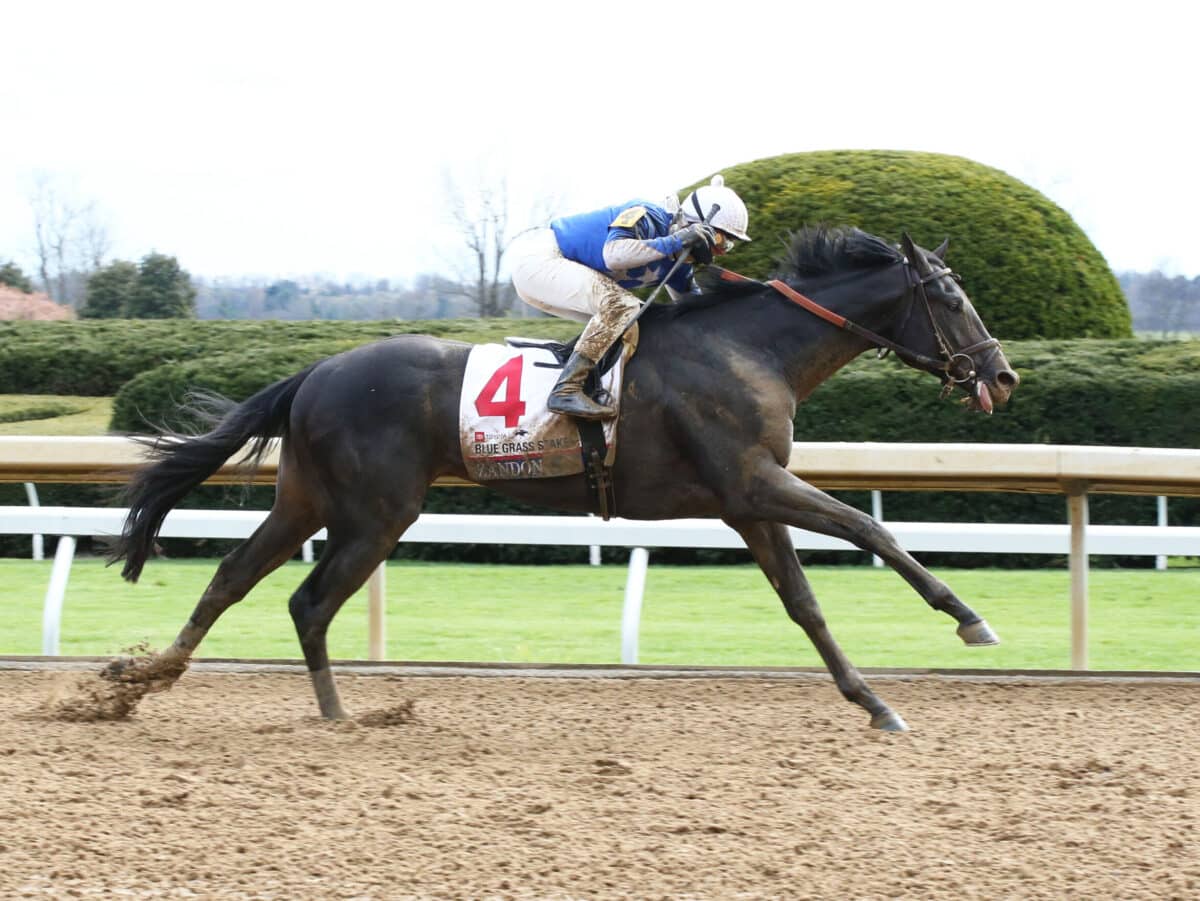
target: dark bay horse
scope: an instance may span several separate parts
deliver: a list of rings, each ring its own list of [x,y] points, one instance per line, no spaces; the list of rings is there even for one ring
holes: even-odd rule
[[[840,537],[887,561],[932,607],[956,619],[960,638],[970,645],[996,644],[997,638],[984,621],[903,549],[880,523],[788,472],[796,405],[834,372],[873,345],[893,349],[901,359],[964,391],[968,407],[987,411],[1006,401],[1019,380],[944,261],[945,246],[924,252],[905,235],[898,248],[858,230],[816,229],[795,234],[776,287],[737,278],[673,306],[655,306],[641,319],[639,349],[628,365],[619,425],[621,450],[613,469],[616,511],[633,520],[718,516],[739,533],[794,621],[806,631],[845,697],[870,712],[872,727],[902,731],[906,724],[867,685],[828,630],[789,538],[788,526]],[[135,475],[127,491],[131,509],[113,558],[126,560],[123,577],[136,582],[167,512],[248,442],[253,442],[249,459],[260,459],[270,437],[282,437],[276,496],[272,510],[254,534],[225,558],[173,645],[157,656],[152,691],[171,686],[218,617],[323,526],[329,535],[319,561],[290,599],[289,606],[323,717],[346,717],[327,655],[326,633],[332,619],[418,517],[429,485],[441,476],[466,477],[459,441],[459,393],[470,345],[423,336],[397,336],[325,359],[227,409],[210,432],[180,441],[157,441],[154,462]],[[594,503],[584,475],[558,478],[488,482],[486,486],[522,501],[569,511],[590,511]],[[797,290],[819,303],[820,311],[802,309]]]

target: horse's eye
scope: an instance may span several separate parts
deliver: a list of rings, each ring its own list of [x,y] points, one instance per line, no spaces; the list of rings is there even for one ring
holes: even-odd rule
[[[939,290],[936,296],[936,300],[947,307],[951,311],[957,313],[961,312],[963,308],[963,298],[958,292],[952,291]]]

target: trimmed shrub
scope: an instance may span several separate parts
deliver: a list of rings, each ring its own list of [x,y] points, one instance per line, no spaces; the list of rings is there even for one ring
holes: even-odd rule
[[[1003,172],[960,157],[906,151],[827,151],[777,156],[722,169],[727,185],[738,192],[749,208],[751,243],[740,245],[728,260],[733,269],[759,279],[770,275],[788,233],[806,224],[852,225],[896,243],[904,230],[920,245],[931,249],[950,236],[949,264],[963,277],[966,289],[992,333],[1009,340],[1033,338],[1124,337],[1132,335],[1130,313],[1121,289],[1104,258],[1068,214],[1039,192]]]
[[[7,403],[0,400],[0,423],[12,423],[48,419],[80,413],[83,408],[80,404],[57,400],[50,398],[46,400],[17,404]]]
[[[795,440],[1078,444],[1119,446],[1200,447],[1200,419],[1190,412],[1200,394],[1200,343],[1109,341],[1012,342],[1005,350],[1023,380],[1009,405],[989,417],[966,413],[957,404],[938,400],[937,382],[906,367],[860,358],[811,396],[796,412]],[[884,517],[895,521],[1066,522],[1066,502],[1061,496],[995,492],[888,492]],[[1094,522],[1116,524],[1154,524],[1156,515],[1154,498],[1098,495],[1091,499],[1090,512]],[[1045,566],[1053,560],[1035,555],[921,555],[949,565]],[[1170,509],[1174,524],[1200,522],[1200,500],[1172,499]],[[1104,558],[1096,560],[1127,566],[1149,566],[1150,558]],[[868,492],[839,495],[849,503],[869,511]]]
[[[954,403],[938,401],[937,380],[895,362],[864,355],[816,391],[798,410],[795,421],[796,440],[905,442],[948,441],[1200,447],[1200,422],[1193,409],[1200,392],[1200,342],[1065,340],[1007,342],[1005,351],[1024,381],[1010,406],[989,417],[965,413]],[[135,369],[114,403],[114,429],[146,432],[146,422],[187,428],[174,416],[174,406],[192,388],[206,388],[238,400],[320,358],[386,334],[420,332],[469,341],[496,340],[506,334],[567,338],[579,330],[576,322],[507,319],[400,323],[327,323],[155,322],[21,323],[0,327],[0,370],[15,379],[21,368],[10,364],[9,349],[25,355],[27,368],[41,374],[42,385],[61,379],[63,393],[84,394],[71,376],[75,362],[94,366],[78,373],[84,384],[99,385]],[[892,519],[954,521],[1066,521],[1062,497],[998,493],[895,492],[887,494],[885,517]],[[547,562],[585,559],[583,549],[487,546],[401,545],[395,556],[474,561]],[[434,489],[425,508],[439,512],[541,512],[482,490]],[[1153,523],[1155,506],[1152,498],[1098,496],[1090,509],[1096,522]],[[256,509],[270,506],[272,490],[204,487],[185,500],[183,506],[213,506],[237,501]],[[112,489],[47,485],[43,503],[117,504]],[[659,562],[719,562],[747,559],[743,553],[720,551],[661,550],[654,554]],[[931,556],[941,561],[973,565],[1047,565],[1048,557]],[[1200,500],[1174,499],[1169,507],[1173,524],[1200,523]],[[165,545],[171,555],[222,553],[228,543],[172,541]],[[870,509],[866,491],[838,494],[861,509]],[[28,553],[27,538],[0,540],[2,547]],[[625,559],[625,549],[606,549],[606,560]],[[842,559],[847,555],[813,554],[812,562]],[[39,346],[46,361],[19,345]],[[11,503],[22,503],[20,486],[7,486],[16,493]],[[1148,557],[1119,562],[1147,566]]]
[[[350,345],[398,334],[429,334],[468,342],[493,341],[511,334],[560,338],[573,336],[581,326],[561,319],[522,319],[403,321],[328,321],[120,320],[110,319],[61,322],[0,322],[0,394],[58,394],[92,396],[115,395],[125,383],[141,373],[165,364],[222,355],[234,350],[253,353],[261,349],[295,348],[312,341]]]
[[[186,415],[180,408],[191,391],[198,390],[217,393],[238,401],[243,400],[270,383],[289,376],[315,361],[354,347],[358,341],[304,341],[292,347],[223,354],[177,363],[169,363],[147,371],[131,379],[117,394],[114,400],[111,427],[114,432],[145,433],[163,429],[191,432],[200,424]]]
[[[1200,396],[1200,342],[1131,341],[1037,341],[1009,343],[1005,351],[1023,379],[1009,406],[989,417],[968,413],[953,401],[940,401],[938,380],[891,360],[877,361],[871,353],[859,358],[815,392],[797,411],[794,428],[795,440],[905,442],[1033,443],[1183,447],[1200,447],[1200,420],[1193,415],[1194,398]],[[240,399],[334,351],[347,342],[314,342],[292,349],[226,355],[162,366],[136,378],[116,397],[113,428],[143,432],[145,420],[181,427],[191,425],[174,417],[174,405],[191,387],[201,387]],[[1066,522],[1066,507],[1062,496],[1009,493],[888,492],[885,516],[895,520],[1013,522]],[[578,548],[402,544],[395,556],[480,562],[554,562],[583,559]],[[425,506],[431,512],[545,513],[485,491],[435,488]],[[1156,512],[1152,498],[1097,496],[1090,505],[1095,522],[1150,524]],[[740,552],[663,549],[654,556],[661,562],[722,562],[747,559]],[[937,555],[942,562],[960,565],[1047,565],[1047,559],[1030,556]],[[1173,522],[1200,521],[1200,501],[1179,499],[1171,503]],[[869,511],[868,492],[843,492],[840,498]],[[844,560],[847,555],[810,554],[813,561]],[[1129,558],[1118,563],[1146,566],[1148,559]],[[623,559],[624,549],[610,549],[609,558]],[[269,506],[269,495],[260,496],[261,506]]]

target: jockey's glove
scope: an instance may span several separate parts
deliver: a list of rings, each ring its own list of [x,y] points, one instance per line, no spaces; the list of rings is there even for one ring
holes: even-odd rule
[[[684,251],[690,256],[693,262],[700,264],[707,264],[713,261],[713,248],[716,242],[715,230],[704,222],[697,222],[685,226],[674,233],[674,237],[680,238]]]

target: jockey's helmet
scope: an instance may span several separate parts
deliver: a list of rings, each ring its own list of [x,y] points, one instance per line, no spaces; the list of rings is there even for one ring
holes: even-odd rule
[[[709,185],[700,187],[690,193],[681,206],[681,211],[688,222],[697,222],[706,218],[715,203],[719,208],[709,222],[712,227],[742,241],[751,241],[746,231],[748,224],[748,212],[743,200],[731,189],[724,186],[723,175],[717,174],[711,180]]]

